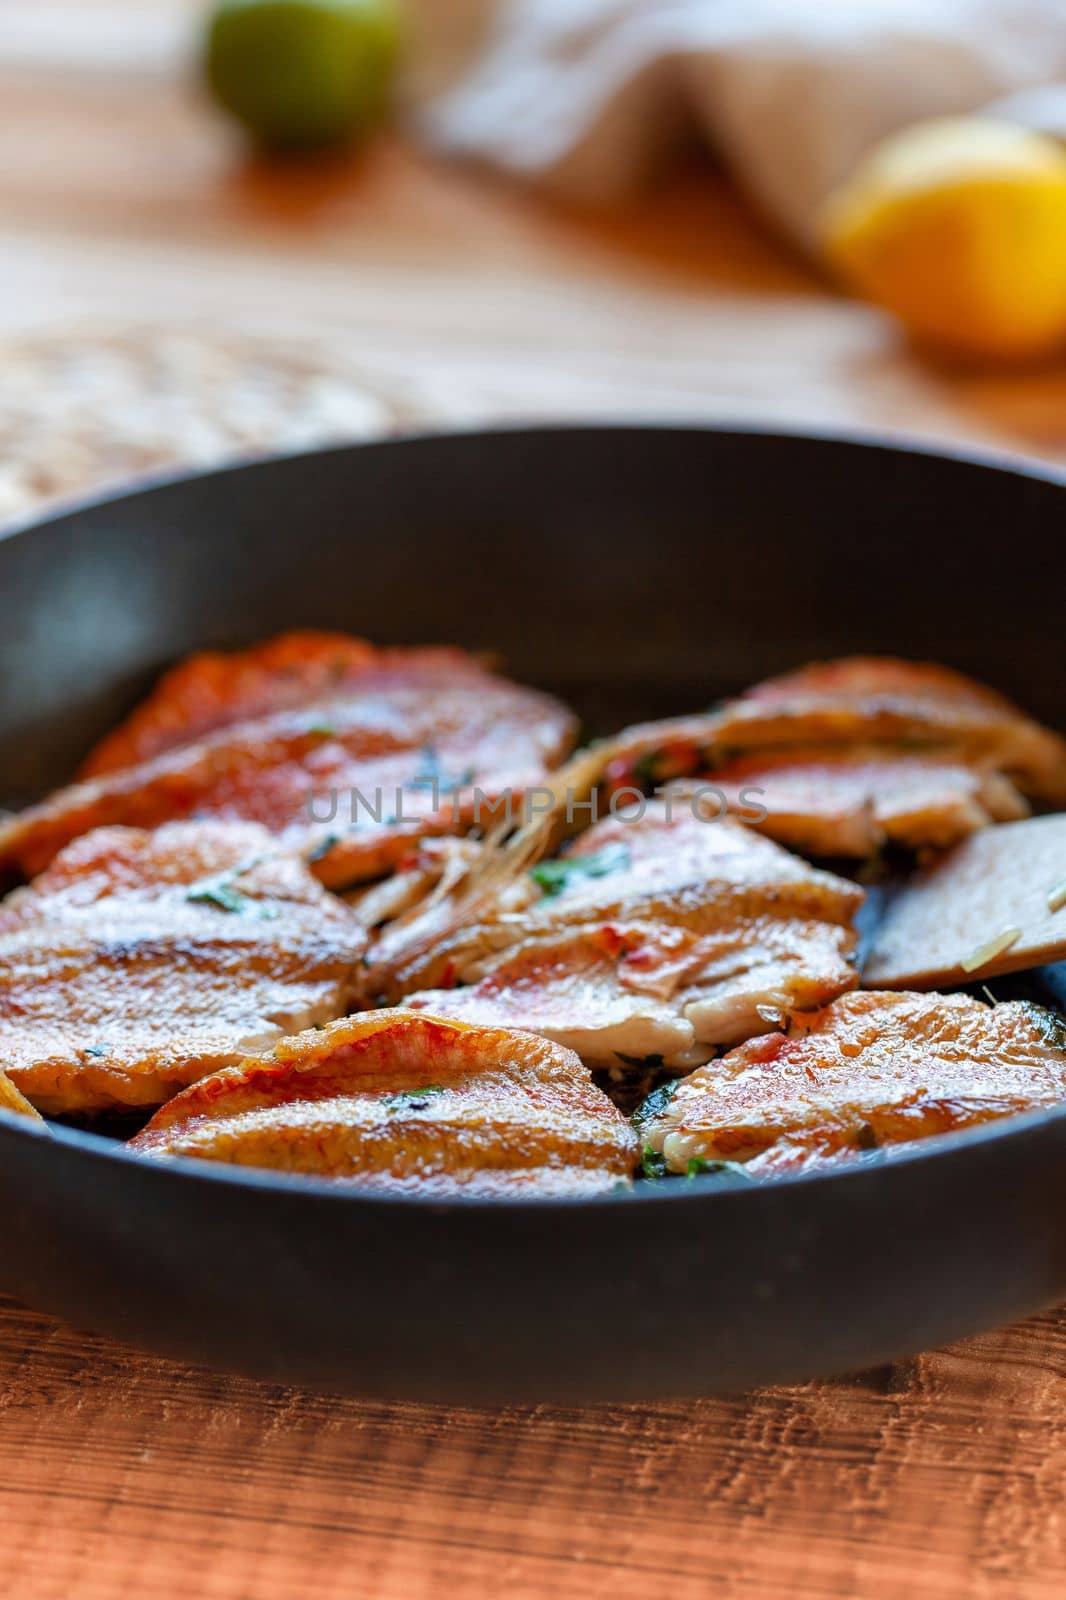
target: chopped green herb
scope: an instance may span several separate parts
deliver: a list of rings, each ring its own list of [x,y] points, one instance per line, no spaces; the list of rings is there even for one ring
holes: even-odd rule
[[[206,881],[199,885],[195,885],[186,892],[186,899],[191,902],[211,904],[229,913],[240,914],[249,908],[251,901],[228,884],[220,880],[214,882]]]
[[[1031,1001],[1022,1001],[1034,1025],[1038,1030],[1044,1042],[1053,1048],[1066,1051],[1066,1018],[1061,1013]]]
[[[421,1088],[400,1092],[388,1099],[385,1104],[390,1112],[417,1111],[427,1109],[433,1096],[447,1092],[444,1085],[428,1085]]]
[[[632,1123],[639,1130],[648,1122],[665,1112],[677,1090],[680,1079],[663,1083],[650,1093],[633,1114]]]
[[[657,1180],[668,1175],[668,1168],[665,1158],[659,1153],[653,1150],[651,1146],[645,1146],[642,1151],[641,1162],[641,1171],[646,1179]]]
[[[754,1181],[751,1174],[740,1164],[734,1162],[691,1157],[686,1164],[686,1177],[690,1180],[698,1176],[709,1176],[717,1178],[726,1186],[738,1183],[747,1184]],[[672,1176],[670,1169],[665,1157],[648,1145],[642,1149],[641,1168],[644,1177],[654,1180]]]
[[[262,862],[264,856],[255,856],[227,871],[194,883],[186,890],[185,897],[189,902],[210,904],[231,914],[239,914],[254,908],[262,920],[272,919],[278,915],[276,907],[260,903],[239,891],[235,886],[235,881],[250,872]]]
[[[632,776],[638,784],[652,784],[658,779],[659,775],[658,767],[663,757],[663,752],[657,748],[644,754],[635,761],[632,768]]]
[[[554,896],[582,880],[603,877],[628,866],[631,858],[628,848],[620,842],[614,842],[597,853],[564,857],[541,863],[531,869],[529,875],[548,896]]]
[[[337,729],[333,726],[324,722],[309,725],[306,731],[310,736],[326,740],[337,738]]]
[[[742,1183],[750,1183],[755,1180],[743,1165],[735,1162],[719,1160],[710,1160],[700,1157],[691,1157],[686,1165],[686,1177],[691,1179],[697,1176],[710,1175]]]

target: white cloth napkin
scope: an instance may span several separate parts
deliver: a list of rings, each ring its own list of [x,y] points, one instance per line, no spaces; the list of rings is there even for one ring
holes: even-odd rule
[[[768,212],[803,242],[813,242],[821,204],[867,148],[892,131],[928,116],[990,110],[1066,135],[1066,0],[406,0],[414,48],[410,92],[413,116],[426,139],[443,151],[488,162],[505,171],[584,200],[611,201],[637,192],[693,133],[715,147]]]

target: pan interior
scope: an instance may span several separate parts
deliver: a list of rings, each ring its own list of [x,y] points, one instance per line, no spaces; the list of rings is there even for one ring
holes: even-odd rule
[[[1002,689],[1047,721],[1064,724],[1060,617],[1047,595],[1061,558],[1062,481],[1052,474],[1012,472],[989,464],[845,440],[697,428],[589,428],[520,430],[402,440],[271,461],[183,480],[86,506],[0,540],[0,585],[8,621],[0,642],[0,803],[16,808],[68,779],[84,752],[132,706],[167,665],[196,649],[234,647],[296,625],[341,628],[387,643],[454,643],[497,654],[513,677],[552,690],[573,705],[593,736],[634,721],[699,710],[757,680],[810,659],[861,650],[943,660]],[[1043,1003],[1066,1003],[1066,966],[1018,982]]]

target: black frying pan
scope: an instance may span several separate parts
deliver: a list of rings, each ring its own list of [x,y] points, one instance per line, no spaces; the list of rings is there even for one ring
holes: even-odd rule
[[[299,623],[349,628],[384,642],[445,641],[503,650],[512,674],[571,696],[596,730],[635,717],[690,709],[804,659],[860,649],[941,659],[990,681],[1051,722],[1065,722],[1062,595],[1066,478],[833,439],[688,428],[554,428],[420,439],[330,451],[187,479],[81,508],[0,540],[0,794],[13,804],[59,782],[165,664],[197,647],[240,644]],[[588,1202],[430,1202],[352,1197],[322,1184],[197,1164],[144,1164],[102,1138],[65,1129],[48,1134],[0,1113],[0,1290],[167,1353],[267,1377],[368,1394],[482,1403],[536,1399],[579,1401],[685,1394],[802,1378],[886,1360],[1040,1308],[1066,1292],[1066,1110],[921,1145],[883,1165],[717,1192],[701,1180],[639,1185],[635,1194]]]

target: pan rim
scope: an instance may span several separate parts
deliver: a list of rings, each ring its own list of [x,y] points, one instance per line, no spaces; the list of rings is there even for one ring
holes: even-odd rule
[[[752,438],[774,442],[853,447],[884,455],[897,454],[987,469],[1024,480],[1066,488],[1066,465],[1020,459],[1008,450],[934,442],[902,432],[897,434],[868,429],[824,426],[786,428],[744,420],[654,417],[642,420],[639,416],[629,419],[591,417],[579,420],[511,421],[481,425],[463,424],[395,430],[377,437],[286,451],[249,454],[208,468],[163,469],[100,490],[50,501],[42,514],[32,512],[0,522],[0,542],[29,535],[55,522],[185,484],[207,482],[276,465],[441,442],[583,434],[687,434],[739,439]]]

